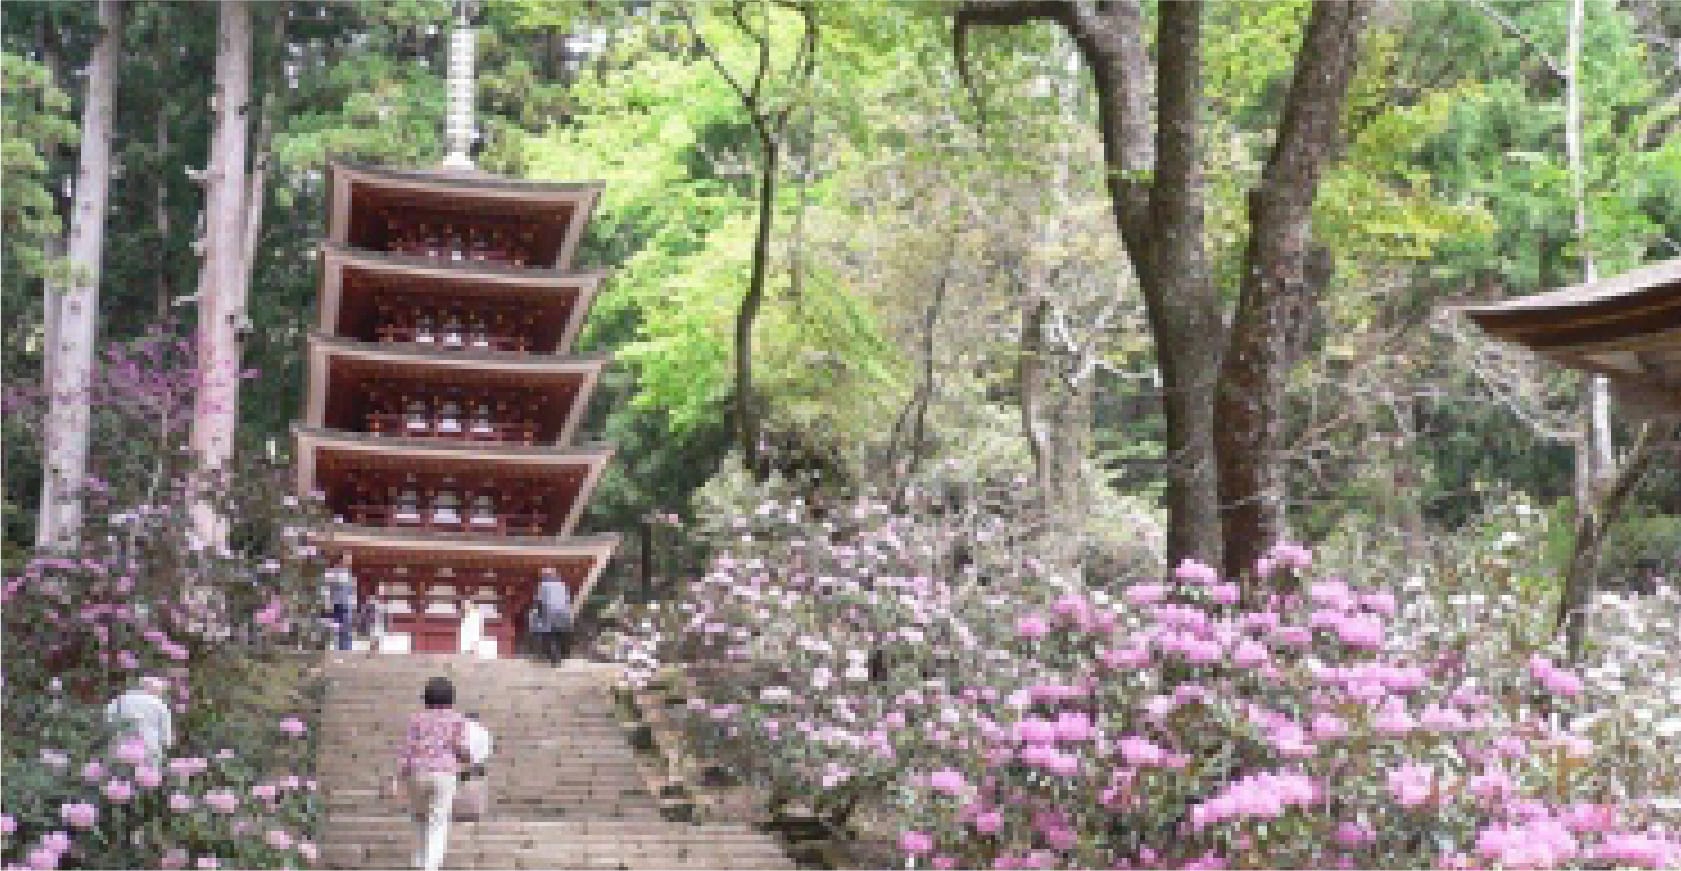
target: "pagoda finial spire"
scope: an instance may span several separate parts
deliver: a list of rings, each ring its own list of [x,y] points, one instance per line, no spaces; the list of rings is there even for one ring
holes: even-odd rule
[[[455,169],[471,169],[475,166],[471,150],[474,137],[476,36],[471,20],[475,4],[472,0],[458,0],[455,4],[455,18],[450,36],[447,71],[447,105],[445,129],[446,151],[443,167]]]

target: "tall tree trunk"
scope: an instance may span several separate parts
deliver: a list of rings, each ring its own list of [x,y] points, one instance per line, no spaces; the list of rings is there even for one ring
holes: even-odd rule
[[[214,121],[207,179],[204,261],[201,272],[197,345],[200,383],[195,402],[190,444],[198,460],[198,493],[192,506],[194,530],[199,542],[212,548],[225,544],[226,524],[206,494],[233,455],[237,423],[240,352],[237,330],[244,316],[248,279],[245,259],[247,114],[250,97],[252,33],[248,0],[227,0],[220,7],[213,99]]]
[[[104,228],[111,166],[110,155],[123,10],[118,0],[100,0],[98,12],[101,35],[90,60],[68,252],[71,277],[63,294],[48,293],[49,338],[55,342],[47,377],[50,388],[49,411],[46,423],[43,487],[36,542],[42,547],[68,547],[78,540],[82,522],[82,489],[86,476],[91,411],[89,395],[95,354]]]
[[[739,444],[742,450],[745,468],[762,480],[767,472],[760,454],[760,437],[761,427],[753,394],[752,367],[752,330],[763,301],[774,212],[775,185],[778,168],[777,140],[762,126],[759,133],[759,145],[761,151],[757,226],[748,287],[739,306],[735,328],[736,382],[735,389]]]
[[[1167,445],[1168,556],[1171,563],[1190,557],[1218,566],[1221,552],[1216,475],[1216,421],[1213,393],[1219,370],[1223,329],[1217,295],[1208,270],[1204,240],[1204,187],[1198,131],[1203,103],[1200,75],[1201,2],[1178,2],[1159,6],[1156,168],[1148,202],[1148,217],[1128,241],[1129,254],[1147,250],[1139,271],[1162,381]]]
[[[1259,184],[1249,198],[1249,233],[1238,305],[1220,374],[1215,403],[1216,435],[1226,574],[1236,577],[1252,571],[1258,557],[1284,533],[1284,500],[1281,457],[1283,409],[1292,314],[1301,311],[1311,244],[1311,212],[1321,172],[1336,145],[1345,95],[1358,61],[1359,41],[1370,9],[1365,2],[1317,2],[1309,19],[1273,149]]]

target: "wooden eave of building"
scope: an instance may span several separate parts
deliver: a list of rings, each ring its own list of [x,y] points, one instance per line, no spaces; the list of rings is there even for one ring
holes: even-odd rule
[[[609,275],[606,270],[539,270],[468,261],[457,261],[355,249],[328,240],[318,247],[321,262],[317,327],[322,332],[335,334],[344,300],[344,269],[353,268],[402,285],[406,293],[424,292],[430,285],[444,298],[500,298],[514,300],[568,291],[577,295],[556,347],[556,353],[564,353],[572,347],[603,280]]]
[[[567,211],[566,226],[558,245],[553,269],[568,270],[580,240],[605,185],[601,181],[557,182],[509,179],[474,170],[405,170],[331,161],[328,171],[330,194],[328,224],[330,240],[347,245],[353,199],[360,193],[413,198],[439,210],[466,213],[474,211],[490,214],[521,210],[550,213],[562,207]]]
[[[561,525],[563,534],[573,529],[615,449],[610,445],[599,443],[570,446],[527,446],[379,436],[294,424],[298,493],[309,493],[319,488],[317,472],[322,452],[354,457],[359,468],[406,470],[434,469],[459,473],[533,472],[538,470],[559,475],[571,469],[581,469],[577,492]]]
[[[357,565],[445,566],[459,570],[492,570],[518,573],[534,584],[541,569],[555,566],[566,576],[566,567],[587,559],[590,563],[579,578],[573,601],[586,602],[588,594],[621,540],[616,532],[583,536],[508,536],[491,539],[459,533],[413,531],[335,523],[312,533],[313,542],[328,554],[350,552]]]
[[[1607,376],[1620,403],[1635,417],[1681,416],[1681,258],[1633,270],[1608,279],[1491,304],[1460,306],[1456,308],[1494,338],[1521,344],[1558,363]]]
[[[332,361],[341,359],[396,372],[442,375],[441,384],[452,378],[458,383],[494,383],[541,388],[546,384],[578,378],[580,385],[555,442],[569,444],[585,414],[603,368],[611,361],[611,354],[559,355],[538,355],[496,351],[448,350],[409,343],[370,343],[312,332],[308,338],[308,375],[304,425],[324,429]]]

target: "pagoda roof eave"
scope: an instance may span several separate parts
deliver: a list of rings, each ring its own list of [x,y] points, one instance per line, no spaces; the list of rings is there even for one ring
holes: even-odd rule
[[[430,560],[455,564],[466,562],[493,567],[531,571],[535,582],[535,572],[552,562],[583,558],[592,559],[592,565],[575,596],[575,602],[583,603],[621,541],[619,533],[606,533],[583,536],[508,536],[491,539],[456,533],[438,532],[416,532],[343,524],[335,524],[313,532],[311,539],[322,549],[334,552],[348,551],[355,555],[382,554],[418,561]]]
[[[421,367],[542,374],[595,374],[614,359],[612,353],[598,352],[578,354],[537,354],[488,350],[449,350],[410,343],[367,342],[334,336],[312,329],[307,338],[311,353],[369,361]]]
[[[356,248],[329,240],[323,240],[317,246],[326,268],[349,266],[383,272],[527,287],[595,288],[611,273],[608,269],[548,269],[503,265],[482,261],[461,261]]]
[[[525,445],[505,443],[486,443],[359,433],[295,423],[291,427],[295,437],[311,446],[357,451],[443,459],[458,459],[466,463],[521,465],[569,465],[606,463],[616,451],[615,446],[601,441],[573,445]]]
[[[477,170],[401,169],[343,160],[334,160],[329,163],[330,172],[352,180],[387,186],[516,197],[530,199],[551,199],[561,201],[576,201],[579,194],[599,195],[606,183],[599,180],[573,181],[555,181],[506,178]]]

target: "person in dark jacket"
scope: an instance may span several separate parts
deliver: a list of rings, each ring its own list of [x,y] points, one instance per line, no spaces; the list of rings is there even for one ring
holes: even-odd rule
[[[570,589],[553,568],[544,568],[541,574],[535,601],[531,609],[528,621],[528,628],[539,645],[539,652],[546,656],[552,664],[557,664],[566,657],[573,618]]]

